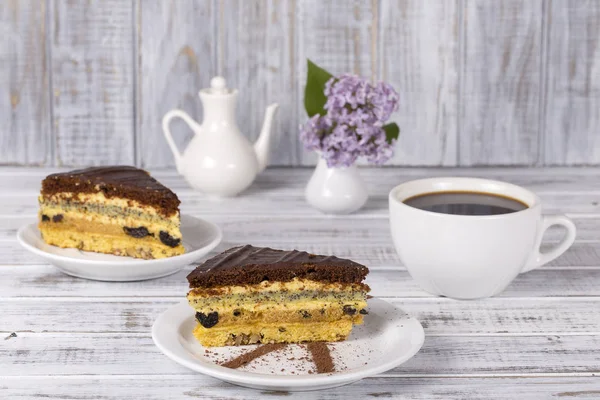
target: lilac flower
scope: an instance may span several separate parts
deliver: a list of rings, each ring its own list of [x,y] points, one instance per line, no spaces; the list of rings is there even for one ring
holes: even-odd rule
[[[359,157],[366,157],[368,162],[379,165],[384,163],[392,157],[395,139],[391,143],[387,141],[385,132],[382,127],[392,113],[398,109],[399,95],[389,84],[381,82],[374,85],[370,84],[367,80],[353,75],[345,74],[338,77],[332,78],[326,83],[324,93],[327,98],[325,106],[326,116],[316,115],[310,118],[300,129],[300,138],[306,149],[320,152],[322,157],[326,160],[329,167],[351,166]]]
[[[322,119],[320,115],[315,115],[309,119],[305,125],[300,127],[300,138],[304,145],[307,150],[315,151],[320,150],[321,146],[321,140],[323,136],[325,136],[328,126],[324,124],[324,120]]]

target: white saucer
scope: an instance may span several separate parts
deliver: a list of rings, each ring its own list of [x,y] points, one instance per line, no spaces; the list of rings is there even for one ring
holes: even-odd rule
[[[181,231],[186,252],[182,255],[166,258],[148,260],[83,251],[75,249],[65,249],[46,244],[42,239],[36,223],[27,225],[20,228],[17,234],[18,242],[28,250],[40,256],[66,274],[82,278],[105,281],[132,281],[150,279],[166,276],[176,272],[207,254],[221,242],[222,236],[220,228],[207,221],[187,215],[181,215]]]
[[[233,384],[258,389],[296,391],[316,390],[344,385],[394,368],[408,360],[418,352],[424,341],[424,332],[420,323],[392,305],[382,300],[373,298],[368,301],[368,314],[363,325],[355,326],[347,341],[328,343],[337,372],[325,374],[309,374],[308,370],[315,370],[310,356],[306,359],[300,360],[308,355],[304,345],[289,345],[285,349],[270,353],[238,369],[231,369],[217,365],[253,349],[257,346],[250,346],[206,348],[197,342],[192,333],[193,328],[196,323],[193,310],[186,301],[173,306],[160,315],[155,322],[152,329],[153,340],[160,350],[171,359],[188,368]]]

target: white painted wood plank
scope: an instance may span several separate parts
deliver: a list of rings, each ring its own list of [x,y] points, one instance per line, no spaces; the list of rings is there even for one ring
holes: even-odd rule
[[[556,170],[552,168],[528,170],[521,168],[402,168],[361,168],[361,174],[367,185],[370,195],[387,195],[392,188],[401,183],[411,180],[444,176],[476,177],[499,180],[523,186],[538,193],[565,192],[575,195],[582,193],[592,192],[596,193],[600,192],[600,171],[596,168],[589,171],[585,169],[562,169]],[[268,170],[257,178],[253,186],[241,195],[242,199],[248,193],[259,193],[263,195],[268,191],[269,196],[290,192],[302,194],[312,172],[312,168],[303,168],[285,169],[276,168]],[[164,176],[159,174],[158,178],[169,187],[190,189],[188,185],[178,176],[169,174]]]
[[[335,254],[339,256],[353,259],[359,261],[366,262],[370,265],[399,265],[396,254],[392,246],[354,244],[352,248],[342,245],[320,244],[302,244],[288,243],[277,245],[275,242],[270,245],[283,249],[300,249],[317,254]],[[44,262],[41,258],[24,250],[15,239],[5,240],[0,240],[0,257],[4,265],[18,264],[20,265],[35,264],[39,264]],[[600,265],[599,259],[600,255],[600,246],[591,246],[593,247],[584,249],[584,253],[575,258],[586,265]],[[226,240],[214,251],[209,254],[209,256],[215,255],[219,252],[240,244]],[[244,240],[245,245],[251,240]]]
[[[472,375],[479,374],[486,376],[506,375],[515,376],[526,374],[563,374],[567,373],[592,374],[600,373],[600,335],[564,336],[429,336],[419,353],[400,367],[390,370],[388,374]],[[159,375],[188,374],[189,370],[164,356],[152,341],[150,334],[124,334],[120,333],[94,334],[85,333],[69,334],[44,334],[23,333],[3,342],[0,351],[0,370],[4,376],[40,375],[85,375],[90,374],[113,375],[126,374],[130,375],[147,374]]]
[[[98,2],[73,2],[66,0],[51,0],[50,19],[52,82],[53,87],[52,100],[54,131],[56,135],[56,162],[60,165],[134,164],[134,82],[133,5],[132,1],[109,0]]]
[[[307,218],[338,220],[348,218],[361,220],[370,218],[387,219],[389,214],[388,209],[388,199],[386,195],[371,195],[366,204],[360,211],[349,216],[326,216],[308,204],[301,190],[287,190],[281,193],[265,196],[261,189],[253,190],[242,196],[228,199],[219,199],[209,198],[201,194],[183,189],[178,189],[177,194],[182,203],[180,209],[183,214],[188,214],[211,219],[216,222],[223,220],[246,218],[253,216],[259,218],[280,216],[286,219],[309,217]],[[548,194],[540,193],[543,204],[543,212],[547,214],[568,214],[575,218],[600,218],[600,192],[596,194],[585,193],[576,195],[565,193],[552,193]],[[13,221],[7,223],[16,229],[19,225],[15,218],[19,218],[23,220],[31,220],[36,218],[39,207],[37,201],[38,192],[33,190],[17,192],[14,196],[11,191],[4,194],[0,193],[0,232],[7,226],[6,218]]]
[[[591,266],[593,267],[600,266],[600,247],[593,243],[576,243],[568,251],[547,265],[560,267],[575,266]]]
[[[352,73],[371,79],[376,78],[376,58],[377,2],[354,0],[303,0],[296,2],[296,51],[295,64],[297,66],[296,77],[299,86],[296,92],[296,103],[298,119],[298,123],[305,123],[308,118],[304,109],[304,89],[306,81],[306,62],[307,58],[324,68],[334,75],[339,75],[343,73]],[[302,145],[298,145],[300,165],[315,165],[317,158],[316,154],[307,152]]]
[[[471,337],[467,336],[457,337],[441,336],[437,337],[429,337],[421,350],[415,357],[399,367],[391,371],[395,373],[436,374],[463,374],[476,373],[484,375],[506,374],[511,375],[545,373],[585,373],[596,374],[600,372],[599,357],[595,349],[600,343],[600,336],[591,336],[479,337]]]
[[[600,332],[600,317],[597,312],[598,306],[597,299],[561,298],[546,299],[528,298],[493,298],[481,300],[476,302],[468,301],[457,301],[450,299],[434,298],[432,299],[390,299],[389,301],[419,320],[423,326],[427,335],[437,335],[502,334],[510,335],[517,334],[541,334],[549,332],[560,332],[566,334],[593,332]]]
[[[489,168],[485,167],[471,168],[395,168],[361,168],[360,172],[366,183],[371,196],[386,196],[393,187],[406,181],[425,178],[451,176],[474,177],[499,180],[523,186],[539,194],[556,193],[568,194],[574,197],[583,194],[590,194],[600,195],[600,168],[595,167],[577,168]],[[264,197],[276,197],[284,195],[301,195],[314,169],[310,168],[270,168],[259,175],[253,185],[237,198],[244,199],[251,194]],[[39,191],[41,180],[51,173],[67,171],[71,168],[19,168],[1,167],[0,172],[0,188],[10,189],[10,194],[28,193],[35,197]],[[172,169],[162,170],[149,170],[153,176],[179,194],[195,194],[201,196],[199,192],[193,191],[178,173]],[[0,191],[0,196],[6,194],[8,190]]]
[[[544,162],[549,165],[563,164],[570,165],[600,164],[600,85],[600,4],[596,1],[576,0],[567,2],[561,1],[548,1],[547,24],[547,50],[544,61],[546,72],[544,102],[544,128],[545,134],[543,138]]]
[[[328,239],[324,242],[315,242],[308,233],[302,238],[292,238],[288,240],[281,240],[275,233],[271,232],[271,236],[254,237],[243,232],[235,231],[225,231],[225,239],[215,251],[222,251],[231,247],[251,243],[258,245],[268,245],[276,248],[287,249],[299,249],[317,254],[334,254],[338,256],[353,259],[371,266],[392,266],[401,265],[395,252],[391,238],[386,239],[382,242],[372,243],[363,240],[348,242],[338,235],[336,240],[332,241]],[[563,255],[548,264],[557,267],[575,266],[586,267],[600,266],[600,242],[595,241],[577,242]],[[36,256],[23,250],[14,237],[6,239],[0,239],[0,256],[5,264],[38,264],[43,261]],[[362,223],[362,219],[357,222]],[[352,244],[349,248],[348,243]]]
[[[444,298],[411,299],[405,298],[390,298],[389,301],[420,321],[427,335],[481,335],[544,334],[548,332],[571,335],[589,332],[600,332],[600,315],[597,311],[600,305],[600,298],[563,298],[544,299],[493,298],[475,302],[467,301],[456,301]],[[67,298],[45,297],[40,293],[40,297],[3,299],[3,324],[0,328],[0,336],[6,336],[12,332],[58,333],[91,332],[104,333],[108,332],[147,333],[158,315],[179,300],[172,298],[154,298],[134,299],[130,298],[74,297]],[[87,317],[84,324],[79,318],[72,317],[84,312]],[[190,316],[194,311],[190,307]]]
[[[21,266],[5,266],[0,266],[0,297],[8,298],[23,297],[110,297],[129,298],[133,301],[137,298],[145,298],[154,297],[178,301],[184,299],[188,289],[186,277],[194,267],[187,267],[178,273],[159,279],[137,282],[123,282],[105,283],[74,278],[64,274],[50,266],[43,265]],[[600,269],[563,268],[565,269],[540,269],[518,276],[500,297],[504,298],[539,297],[581,297],[600,296]],[[372,290],[371,294],[378,297],[393,298],[420,298],[433,296],[421,290],[405,269],[399,268],[372,268],[366,280]]]
[[[354,242],[349,248],[343,241],[336,243],[316,243],[312,241],[306,242],[292,241],[294,242],[260,241],[244,235],[239,241],[232,241],[228,236],[209,256],[214,255],[231,247],[250,243],[267,245],[286,250],[299,249],[316,254],[331,254],[355,260],[371,267],[393,267],[402,265],[390,240],[388,244]],[[568,251],[547,265],[555,267],[568,267],[572,266],[583,267],[595,267],[600,266],[600,242],[576,242]],[[44,263],[42,259],[24,250],[18,243],[15,238],[0,240],[0,256],[4,265],[18,264],[23,265]]]
[[[296,97],[299,83],[294,74],[297,63],[294,59],[294,2],[273,0],[225,0],[219,3],[220,10],[219,33],[221,48],[220,72],[227,80],[228,86],[239,90],[237,113],[238,123],[244,135],[253,142],[257,139],[261,129],[266,107],[276,101],[280,106],[272,127],[271,165],[297,165],[298,131]]]
[[[317,219],[329,219],[334,220],[348,218],[348,216],[326,216],[309,205],[301,191],[297,190],[295,194],[288,194],[284,193],[280,196],[276,195],[266,197],[257,190],[245,196],[217,201],[211,201],[204,196],[198,196],[198,194],[184,194],[179,196],[182,202],[181,211],[185,213],[213,218],[222,215],[236,216],[253,215],[257,217],[266,216],[275,216],[275,212],[285,218],[296,216],[309,217]],[[575,195],[566,193],[554,194],[547,194],[539,193],[543,203],[543,213],[568,214],[577,219],[579,214],[600,214],[600,194],[585,194]],[[376,195],[370,196],[368,201],[364,207],[350,217],[359,219],[378,218],[388,218],[389,214],[388,209],[389,203],[387,195]],[[29,209],[24,209],[22,205],[17,205],[18,209],[29,215]],[[33,215],[37,212],[37,203],[32,210]],[[8,213],[4,210],[0,210],[0,215]]]
[[[392,245],[388,219],[386,213],[382,211],[379,218],[367,218],[363,216],[340,218],[327,218],[312,215],[278,216],[271,215],[264,209],[253,217],[246,215],[227,215],[226,208],[217,209],[207,218],[221,227],[225,234],[227,241],[235,243],[252,242],[256,244],[262,244],[283,245],[292,243],[300,246],[307,245],[317,242],[330,245],[341,246],[345,244],[349,247],[367,242],[371,244]],[[577,230],[577,243],[600,243],[600,217],[578,219],[574,220]],[[37,216],[32,216],[17,218],[0,218],[0,240],[14,240],[17,231],[20,227],[37,221]],[[545,242],[552,243],[561,240],[564,235],[563,229],[557,227],[548,229],[545,238]],[[207,206],[200,216],[209,215],[210,211]],[[268,202],[273,207],[277,207],[279,202]],[[300,201],[294,204],[301,205]],[[183,208],[184,212],[189,209]]]
[[[200,374],[189,374],[184,376],[161,376],[159,380],[155,376],[115,377],[29,377],[0,379],[2,385],[8,398],[17,398],[21,400],[36,400],[40,398],[87,398],[99,400],[121,400],[127,398],[136,398],[152,400],[203,398],[226,400],[240,399],[251,400],[275,399],[304,400],[322,400],[360,398],[394,398],[410,400],[486,399],[507,400],[538,400],[544,398],[587,399],[596,399],[600,394],[600,377],[526,377],[483,378],[391,377],[377,377],[364,379],[354,384],[327,390],[309,392],[261,391],[234,386]]]
[[[5,240],[0,242],[0,253],[4,264],[0,265],[1,269],[4,265],[17,264],[37,264],[45,262],[33,254],[28,252],[24,252],[24,249],[14,240]]]
[[[400,108],[389,120],[399,123],[401,131],[394,158],[387,164],[394,165],[457,165],[457,144],[458,38],[459,12],[458,1],[451,0],[432,2],[425,2],[418,0],[395,1],[391,0],[382,0],[379,7],[378,48],[379,78],[393,85],[400,95]]]
[[[0,164],[46,165],[51,162],[50,150],[51,142],[48,62],[46,52],[46,2],[42,0],[11,0],[0,2]]]
[[[210,79],[217,74],[217,6],[214,0],[197,1],[187,0],[137,0],[136,4],[138,17],[136,35],[138,50],[137,118],[138,164],[148,168],[174,167],[174,159],[163,136],[161,121],[165,113],[174,108],[182,109],[195,119],[201,122],[203,117],[198,91],[209,86]],[[170,128],[181,152],[193,134],[190,129],[182,120],[174,120]]]
[[[510,0],[495,2],[465,0],[463,10],[463,30],[461,51],[459,135],[459,165],[532,165],[538,161],[538,151],[540,103],[542,0]]]
[[[389,222],[387,218],[369,219],[370,218],[351,217],[331,219],[322,216],[297,218],[265,216],[249,217],[237,217],[227,216],[215,217],[211,216],[211,220],[220,225],[225,233],[227,240],[234,243],[251,242],[266,244],[304,243],[309,244],[317,242],[334,245],[341,245],[346,244],[347,247],[366,242],[393,245],[389,229]],[[578,230],[577,237],[577,243],[590,242],[600,242],[600,218],[586,218],[574,220]],[[561,228],[550,228],[547,232],[545,238],[549,242],[555,242],[561,240],[565,234]]]
[[[369,192],[371,197],[365,208],[354,214],[358,217],[372,217],[387,218],[387,193],[397,183],[429,176],[469,175],[503,180],[523,185],[537,192],[543,200],[545,213],[580,213],[591,214],[600,212],[600,171],[596,169],[542,169],[535,173],[522,169],[400,169],[393,168],[376,169],[365,168],[361,172],[367,182]],[[183,212],[203,216],[211,214],[262,215],[271,215],[275,212],[285,216],[299,215],[304,216],[323,217],[320,213],[309,206],[304,200],[303,189],[311,173],[310,169],[286,169],[277,168],[270,169],[260,176],[249,190],[239,197],[217,201],[209,200],[200,193],[190,189],[181,177],[170,171],[156,171],[152,174],[163,183],[171,188],[180,196]],[[37,212],[36,200],[42,179],[54,169],[30,170],[20,171],[0,170],[0,200],[0,216],[11,216],[23,214],[33,217]]]

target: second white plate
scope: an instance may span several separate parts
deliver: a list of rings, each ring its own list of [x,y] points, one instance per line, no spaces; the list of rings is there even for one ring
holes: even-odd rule
[[[420,323],[389,303],[373,298],[368,301],[368,312],[363,325],[355,326],[348,340],[328,344],[337,372],[322,374],[314,374],[314,365],[304,345],[289,345],[284,349],[267,354],[238,369],[231,369],[218,365],[253,349],[257,346],[249,346],[206,348],[197,342],[192,333],[196,323],[193,310],[186,301],[173,306],[158,317],[153,326],[152,333],[154,342],[165,355],[185,367],[234,384],[258,389],[296,391],[316,390],[344,385],[395,368],[415,355],[424,343],[424,332]]]
[[[181,215],[181,229],[185,254],[173,257],[148,260],[90,252],[86,252],[76,249],[65,249],[49,245],[44,242],[37,227],[37,223],[27,225],[20,228],[17,234],[18,240],[23,247],[44,259],[66,274],[87,279],[106,281],[133,281],[157,278],[172,274],[205,256],[222,241],[222,233],[219,227],[212,223],[189,215]]]

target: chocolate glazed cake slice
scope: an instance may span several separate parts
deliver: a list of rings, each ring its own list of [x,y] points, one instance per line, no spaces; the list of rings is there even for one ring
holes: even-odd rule
[[[194,331],[195,337],[205,346],[217,346],[262,343],[293,343],[317,341],[343,341],[350,333],[354,324],[361,324],[366,310],[366,300],[369,287],[362,282],[369,271],[366,267],[352,261],[330,256],[315,255],[299,251],[284,251],[247,245],[230,249],[198,266],[187,278],[191,289],[187,296],[189,303],[195,310],[198,323]]]
[[[162,258],[181,254],[185,251],[181,243],[179,207],[180,202],[175,194],[150,176],[146,171],[127,166],[113,166],[111,167],[96,167],[48,176],[43,182],[40,196],[39,229],[45,242],[61,247],[141,258]]]

